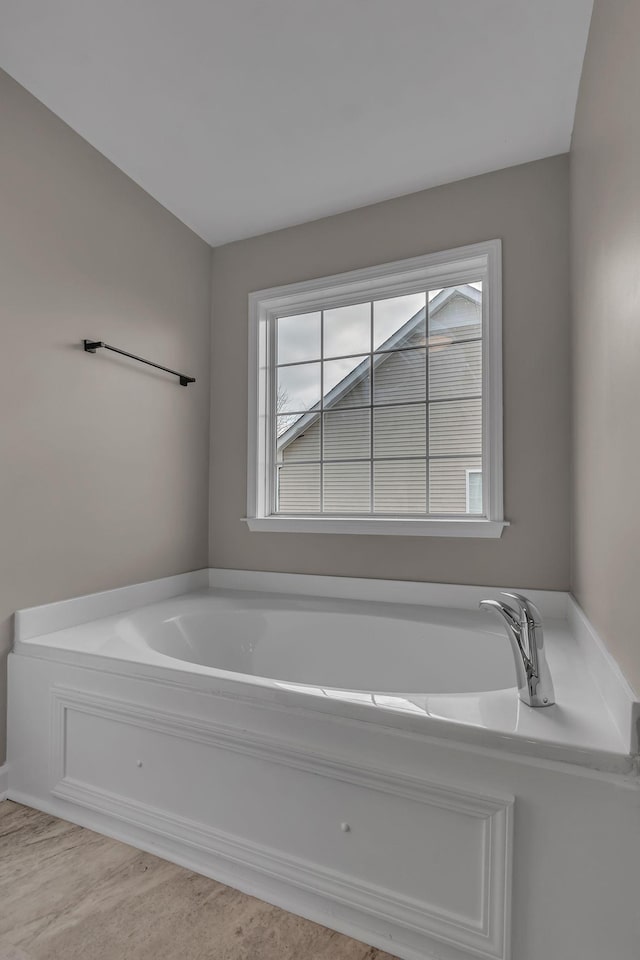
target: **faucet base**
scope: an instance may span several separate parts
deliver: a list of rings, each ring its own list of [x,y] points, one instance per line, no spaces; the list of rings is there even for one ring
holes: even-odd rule
[[[519,691],[519,699],[529,707],[538,708],[542,708],[554,705],[556,702],[554,697],[534,695],[530,695],[526,692]]]

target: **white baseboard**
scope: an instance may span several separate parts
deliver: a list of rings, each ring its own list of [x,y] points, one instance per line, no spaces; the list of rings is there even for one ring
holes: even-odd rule
[[[9,768],[8,763],[6,763],[0,767],[0,801],[7,800],[9,788]]]
[[[609,650],[574,598],[570,595],[568,603],[568,621],[589,670],[609,710],[630,754],[635,755],[640,751],[640,702]]]

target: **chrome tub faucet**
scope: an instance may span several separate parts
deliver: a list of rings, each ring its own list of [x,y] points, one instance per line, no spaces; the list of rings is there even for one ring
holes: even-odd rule
[[[503,596],[515,601],[516,609],[502,601],[486,599],[479,603],[480,608],[486,610],[495,610],[505,622],[515,661],[519,698],[530,707],[545,707],[555,703],[554,688],[544,650],[542,618],[534,604],[521,594],[502,592]]]

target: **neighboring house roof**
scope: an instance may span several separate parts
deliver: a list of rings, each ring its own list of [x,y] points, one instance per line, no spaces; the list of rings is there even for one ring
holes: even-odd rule
[[[441,290],[429,303],[429,323],[435,323],[437,333],[437,314],[456,296],[461,296],[477,305],[481,303],[481,292],[467,283]],[[324,410],[335,406],[347,394],[356,387],[369,372],[369,356],[358,365],[329,392],[324,399]],[[320,415],[320,403],[316,403],[307,413],[302,415],[278,438],[277,447],[281,451],[312,426]],[[388,351],[399,348],[403,342],[409,339],[425,318],[424,306],[378,348],[379,351]],[[373,363],[374,369],[383,363],[392,354],[388,352],[374,353]]]

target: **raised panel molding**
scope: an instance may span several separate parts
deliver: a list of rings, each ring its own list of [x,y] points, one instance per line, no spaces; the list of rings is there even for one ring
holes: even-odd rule
[[[50,794],[90,810],[185,847],[184,862],[194,849],[212,856],[211,875],[215,876],[215,860],[261,875],[264,899],[271,899],[264,882],[270,879],[318,898],[318,922],[327,922],[327,903],[337,904],[357,914],[357,935],[360,939],[373,919],[386,921],[393,933],[392,951],[411,959],[419,955],[414,948],[402,949],[402,931],[425,938],[425,958],[431,954],[428,943],[446,945],[448,958],[484,957],[493,960],[508,960],[510,936],[513,797],[498,797],[468,792],[443,784],[350,762],[262,733],[249,732],[210,720],[174,713],[115,698],[60,686],[51,687]],[[480,916],[465,914],[407,895],[222,830],[212,824],[196,821],[67,775],[67,724],[71,711],[151,731],[177,740],[192,741],[216,748],[422,804],[427,819],[430,809],[438,808],[470,818],[477,826],[481,851]],[[274,894],[273,902],[287,909],[287,901]]]

